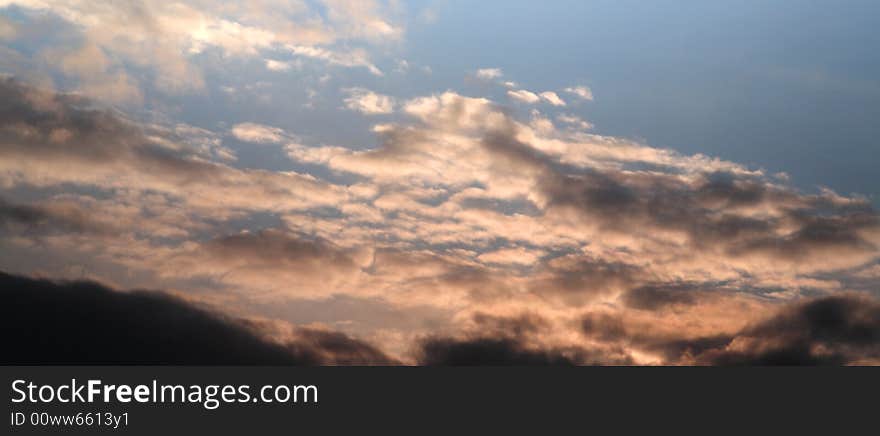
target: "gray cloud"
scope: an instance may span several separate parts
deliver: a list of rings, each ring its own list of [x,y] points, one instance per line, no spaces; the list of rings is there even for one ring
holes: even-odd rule
[[[83,98],[28,87],[10,78],[0,79],[0,158],[2,181],[8,185],[22,184],[35,186],[56,185],[67,183],[94,187],[103,190],[120,189],[138,191],[155,191],[179,198],[206,214],[227,215],[237,210],[262,209],[271,204],[277,211],[332,203],[344,197],[339,189],[306,176],[294,173],[236,169],[218,161],[228,155],[229,151],[208,141],[197,144],[190,143],[172,129],[129,121],[116,112],[98,108]]]
[[[3,301],[0,310],[3,330],[10,334],[4,345],[3,364],[151,364],[226,365],[270,364],[281,365],[390,364],[395,362],[373,346],[337,332],[298,328],[283,343],[267,339],[261,332],[259,323],[227,316],[194,305],[165,293],[148,291],[118,292],[93,282],[54,282],[9,275],[0,273],[0,297]]]
[[[543,365],[568,366],[577,365],[623,365],[632,364],[632,360],[621,350],[613,347],[597,348],[578,345],[561,346],[547,345],[535,340],[549,327],[549,322],[536,314],[526,313],[519,316],[499,316],[477,313],[472,317],[475,324],[472,332],[458,336],[430,336],[422,339],[418,345],[417,356],[418,363],[424,365],[457,366],[496,365],[530,366]]]
[[[96,217],[89,211],[74,203],[26,204],[14,203],[0,197],[0,229],[11,234],[24,234],[34,236],[62,233],[89,234],[95,236],[115,234],[119,230],[111,223],[102,221]]]
[[[857,296],[832,296],[794,305],[771,318],[743,330],[717,346],[694,351],[696,363],[719,365],[814,365],[873,364],[880,362],[880,304],[876,300]]]
[[[690,337],[647,331],[629,321],[625,315],[596,313],[588,314],[582,319],[581,328],[585,336],[590,339],[660,353],[668,364],[735,365],[819,365],[874,364],[880,361],[880,303],[875,299],[858,295],[839,295],[792,303],[782,308],[775,314],[751,324],[732,334]]]

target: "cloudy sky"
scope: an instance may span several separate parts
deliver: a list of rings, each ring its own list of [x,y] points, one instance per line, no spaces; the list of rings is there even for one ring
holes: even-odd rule
[[[0,268],[4,285],[31,312],[9,311],[49,335],[85,334],[123,324],[141,342],[153,332],[183,331],[205,354],[185,362],[703,364],[770,363],[880,364],[880,216],[880,123],[880,5],[872,1],[604,1],[505,2],[324,0],[185,1],[0,0]],[[72,310],[65,315],[38,309],[57,300]],[[123,352],[112,361],[167,361]],[[216,349],[204,344],[245,344]]]

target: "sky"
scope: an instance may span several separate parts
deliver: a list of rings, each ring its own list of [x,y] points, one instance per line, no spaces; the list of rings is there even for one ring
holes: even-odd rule
[[[44,336],[61,341],[63,324],[83,327],[62,334],[94,335],[133,313],[151,313],[131,332],[141,338],[153,332],[188,331],[199,342],[240,344],[227,350],[179,344],[193,362],[277,362],[319,364],[753,364],[757,363],[880,364],[880,252],[878,116],[880,112],[880,4],[868,1],[602,1],[506,2],[302,0],[133,2],[0,0],[0,269],[3,280],[36,300],[25,306]],[[157,350],[151,356],[117,349],[115,361],[164,362],[178,353]],[[86,310],[61,317],[39,306],[55,300]],[[54,356],[72,363],[87,356]]]

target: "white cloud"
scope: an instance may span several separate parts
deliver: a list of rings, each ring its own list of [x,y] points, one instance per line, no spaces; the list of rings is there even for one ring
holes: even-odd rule
[[[291,63],[287,62],[270,59],[265,59],[265,65],[268,70],[275,71],[287,71],[291,69],[293,65]]]
[[[335,51],[330,49],[318,47],[298,45],[292,45],[287,47],[295,55],[322,60],[330,64],[348,67],[361,67],[365,68],[373,74],[379,76],[384,76],[383,72],[370,61],[367,52],[361,49],[356,49],[349,51]]]
[[[540,99],[540,97],[534,93],[526,90],[510,90],[506,92],[508,96],[514,99],[525,103],[532,104],[537,103]]]
[[[565,88],[565,91],[575,95],[582,99],[592,101],[593,99],[593,94],[590,88],[583,86],[577,86]]]
[[[498,78],[502,76],[503,74],[502,70],[498,68],[485,68],[483,69],[478,69],[476,73],[476,77],[483,80],[490,80]]]
[[[363,88],[347,88],[342,90],[350,95],[344,99],[345,104],[348,109],[360,112],[369,115],[386,114],[393,112],[394,104],[394,100],[392,97],[376,93],[370,90]]]
[[[402,26],[392,23],[390,19],[393,7],[387,8],[380,2],[369,0],[322,0],[323,5],[326,9],[326,15],[331,23],[335,23],[339,28],[344,29],[346,33],[371,41],[380,42],[399,39],[403,34],[404,30]]]
[[[90,56],[96,65],[103,65],[101,73],[121,85],[120,74],[124,73],[130,77],[153,77],[158,91],[173,94],[204,88],[204,77],[200,63],[192,56],[210,50],[218,50],[224,58],[257,56],[286,47],[293,47],[294,54],[321,59],[332,64],[350,67],[363,67],[377,75],[383,74],[371,61],[366,48],[342,50],[336,47],[364,46],[363,42],[375,44],[402,38],[404,28],[393,21],[395,7],[376,1],[323,0],[315,3],[298,0],[263,0],[257,3],[208,0],[173,2],[158,0],[141,0],[134,2],[98,2],[83,0],[0,0],[0,7],[14,5],[31,11],[50,12],[71,25],[43,29],[64,43],[35,55],[49,61],[49,68],[63,70],[60,64],[69,54],[83,51],[82,56]],[[78,70],[65,70],[66,75],[79,81],[80,91],[94,90],[106,94],[107,87],[96,83],[84,84],[89,80],[96,81],[96,75]],[[14,38],[19,36],[5,20],[0,23],[0,38]],[[282,71],[291,67],[280,61],[266,61],[266,69]],[[151,74],[134,75],[129,68],[148,69]],[[139,80],[130,83],[143,89]]]
[[[0,40],[6,39],[10,39],[14,38],[17,33],[16,27],[6,18],[0,15]]]
[[[554,106],[566,106],[565,101],[560,98],[555,92],[549,91],[540,93],[540,97],[548,102]]]
[[[254,143],[278,143],[282,141],[285,135],[282,129],[255,123],[244,123],[236,124],[230,132],[239,140]]]

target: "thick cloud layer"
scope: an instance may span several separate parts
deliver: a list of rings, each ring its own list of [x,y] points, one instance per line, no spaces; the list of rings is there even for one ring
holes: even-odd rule
[[[384,102],[357,100],[354,110],[393,120],[372,126],[379,145],[372,148],[314,144],[280,128],[251,121],[231,124],[216,132],[179,124],[139,122],[86,99],[3,79],[0,83],[0,232],[0,266],[14,273],[68,276],[76,273],[129,288],[181,289],[228,311],[300,324],[318,322],[312,329],[299,328],[261,345],[235,322],[205,315],[192,337],[206,336],[214,327],[273,359],[275,351],[295,363],[351,363],[386,360],[383,353],[410,364],[716,364],[762,362],[861,363],[874,361],[873,345],[850,341],[848,327],[814,336],[814,319],[798,312],[806,300],[875,292],[880,281],[880,220],[867,199],[830,192],[804,193],[788,185],[784,178],[705,156],[691,156],[557,125],[537,109],[525,115],[490,100],[452,92]],[[273,154],[278,171],[238,162],[229,142]],[[854,309],[854,303],[836,303],[843,325],[870,331],[870,316]],[[142,299],[161,308],[181,306],[155,296],[108,294],[125,309]],[[296,300],[327,309],[322,320],[281,309]],[[360,317],[332,306],[365,300],[382,308]],[[163,362],[169,355],[128,354],[134,361]],[[217,350],[204,349],[205,359],[226,362]],[[383,314],[408,314],[391,325]],[[371,91],[360,88],[348,97],[371,96]],[[381,352],[359,342],[380,343]]]
[[[841,295],[814,299],[792,304],[731,334],[718,334],[710,336],[686,337],[681,332],[672,334],[648,330],[625,317],[605,314],[589,314],[582,319],[582,330],[586,338],[605,343],[625,344],[629,347],[662,354],[665,363],[677,364],[724,365],[812,365],[877,364],[880,360],[880,303],[875,299],[857,295]],[[652,304],[676,302],[666,296],[651,300]]]
[[[527,313],[517,316],[495,316],[477,312],[473,317],[473,325],[470,331],[456,337],[428,336],[419,342],[417,352],[417,362],[422,365],[451,366],[473,366],[482,365],[505,366],[545,366],[604,365],[630,365],[635,362],[618,348],[598,346],[582,343],[567,345],[548,345],[541,340],[550,326],[549,321],[533,313]]]
[[[696,362],[718,365],[808,365],[875,364],[880,363],[880,301],[859,297],[836,296],[818,299],[789,308],[778,315],[739,332],[720,346],[703,350],[695,356]]]
[[[257,325],[200,308],[168,294],[148,291],[118,292],[92,282],[54,282],[0,274],[1,299],[0,316],[5,334],[3,364],[173,364],[196,365],[267,365],[390,364],[395,362],[376,348],[337,332],[308,329],[298,329],[287,343],[280,343],[262,337]]]
[[[4,364],[240,364],[327,365],[393,364],[397,363],[375,347],[339,332],[298,327],[282,341],[270,339],[261,323],[223,316],[164,293],[143,291],[119,292],[91,282],[54,282],[2,274],[0,281],[4,302],[0,315],[8,336]],[[880,302],[860,296],[834,296],[795,304],[734,334],[691,338],[664,335],[640,328],[626,319],[607,315],[589,315],[581,321],[586,340],[575,346],[548,346],[539,342],[549,325],[545,319],[531,315],[509,318],[479,314],[473,318],[479,328],[461,337],[430,336],[419,341],[416,364],[433,365],[629,365],[636,362],[629,354],[635,349],[662,353],[667,364],[735,365],[811,365],[876,364],[880,359]]]

